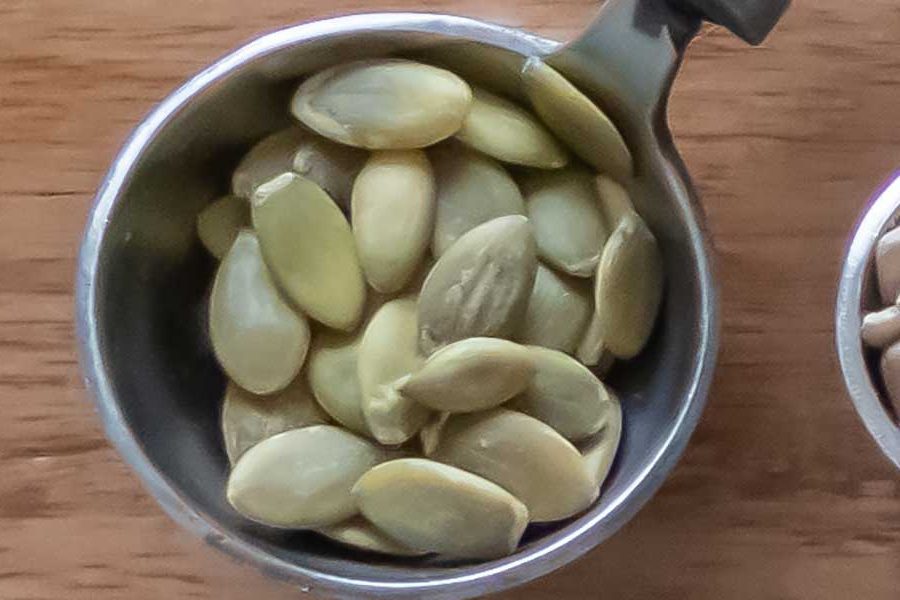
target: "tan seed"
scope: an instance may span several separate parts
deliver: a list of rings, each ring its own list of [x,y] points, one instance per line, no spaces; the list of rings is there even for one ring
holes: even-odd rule
[[[353,189],[352,212],[353,230],[358,254],[366,277],[372,287],[383,293],[394,293],[405,286],[422,262],[431,238],[435,207],[435,185],[430,163],[424,152],[417,150],[375,151],[357,178]]]
[[[201,211],[197,219],[197,229],[199,238],[207,250],[216,258],[221,260],[229,250],[240,230],[250,224],[250,215],[249,206],[246,200],[229,194],[213,202]]]
[[[274,285],[261,255],[259,243],[255,234],[248,230],[242,230],[238,235],[233,245],[219,266],[210,299],[209,320],[210,339],[218,361],[230,378],[243,388],[257,394],[269,394],[284,388],[294,379],[303,363],[308,349],[310,334],[308,323],[302,315],[293,311],[281,298]]]
[[[368,158],[368,153],[360,149],[336,143],[311,133],[302,139],[293,157],[293,171],[316,183],[346,212],[350,212],[352,188],[355,180]]]
[[[582,450],[586,467],[593,479],[595,486],[600,489],[608,477],[620,443],[622,430],[622,412],[620,403],[614,394],[610,394],[611,402],[611,410],[605,426],[591,439],[584,444]]]
[[[599,172],[608,174],[621,182],[632,176],[633,166],[631,153],[617,128],[600,108],[557,71],[535,56],[526,61],[522,71],[523,86],[535,111],[546,125],[583,160]]]
[[[629,359],[640,353],[650,336],[660,307],[663,290],[663,275],[662,258],[655,238],[646,225],[635,213],[623,218],[605,246],[603,255],[597,269],[595,284],[595,309],[604,346],[618,358]]]
[[[362,332],[351,334],[323,330],[315,334],[307,361],[307,373],[310,386],[321,407],[340,424],[360,435],[371,436],[362,411],[362,396],[358,373],[358,355]]]
[[[574,353],[594,311],[588,282],[561,274],[539,263],[537,269],[534,283],[519,333],[517,337],[523,343],[542,346],[570,353]]]
[[[525,389],[508,407],[529,415],[549,425],[565,438],[574,442],[594,434],[607,424],[611,408],[610,395],[603,383],[587,368],[571,357],[563,353],[545,348],[534,346],[528,348],[535,368],[534,375]]]
[[[419,300],[420,347],[427,355],[449,343],[469,337],[509,337],[514,331],[525,310],[534,279],[537,264],[535,244],[530,225],[524,216],[516,215],[496,218],[473,229],[462,236],[437,262],[424,283]]]
[[[480,88],[474,88],[471,109],[456,137],[464,143],[477,150],[504,162],[546,169],[555,169],[565,166],[569,159],[568,154],[555,138],[534,116],[515,104]]]
[[[472,91],[461,78],[446,70],[416,62],[398,59],[380,59],[353,62],[330,68],[311,77],[301,84],[292,101],[291,110],[295,117],[319,134],[342,144],[371,149],[409,149],[426,147],[449,137],[459,130],[471,104]]]
[[[866,314],[862,321],[861,335],[864,342],[869,346],[877,348],[883,348],[900,339],[900,307],[893,305],[879,311]]]
[[[308,135],[298,127],[290,127],[274,133],[264,138],[252,147],[239,163],[232,175],[232,190],[235,195],[249,200],[259,186],[281,174],[292,170],[294,157],[303,139]]]
[[[331,539],[349,546],[366,551],[397,556],[421,556],[428,553],[410,548],[392,539],[363,517],[357,516],[334,525],[317,529],[317,532]]]
[[[460,144],[445,143],[431,152],[437,183],[437,203],[432,250],[435,256],[440,256],[462,235],[477,226],[498,217],[525,213],[525,204],[518,187],[512,178],[499,163]]]
[[[434,459],[479,475],[499,485],[521,500],[528,509],[531,520],[540,522],[564,519],[583,511],[596,499],[598,493],[577,449],[549,426],[527,415],[504,409],[497,409],[486,412],[452,416],[444,429]]]
[[[265,258],[276,280],[292,301],[312,318],[332,328],[349,331],[356,327],[361,317],[365,300],[365,285],[358,259],[350,226],[338,207],[318,185],[296,174],[284,174],[259,187],[254,195],[252,210],[253,223],[258,233]]]
[[[238,512],[251,519],[270,526],[285,528],[314,528],[336,524],[358,513],[357,506],[350,493],[352,486],[366,472],[385,458],[381,450],[372,444],[340,428],[328,425],[315,425],[282,433],[261,442],[249,449],[239,460],[232,471],[227,486],[227,499]]]
[[[516,548],[528,521],[528,511],[522,503],[501,487],[466,471],[425,459],[409,458],[383,463],[362,476],[354,487],[353,492],[361,511],[368,519],[391,537],[412,548],[458,558],[489,559],[511,554]]]
[[[619,224],[625,216],[636,213],[630,197],[626,189],[620,184],[607,176],[601,175],[596,178],[597,191],[605,221],[610,231],[614,230]]]
[[[531,353],[524,346],[505,340],[493,338],[468,338],[451,344],[432,354],[421,369],[413,374],[399,389],[402,394],[434,410],[454,413],[480,411],[500,405],[525,389],[531,380],[535,368]]]

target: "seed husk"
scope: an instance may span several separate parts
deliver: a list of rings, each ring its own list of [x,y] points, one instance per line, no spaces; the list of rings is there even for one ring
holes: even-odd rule
[[[375,151],[357,178],[353,190],[352,211],[353,231],[360,261],[369,284],[381,293],[393,293],[405,287],[423,260],[431,238],[435,207],[435,185],[430,163],[424,152],[417,150]]]
[[[498,162],[457,143],[444,143],[430,153],[434,165],[437,185],[437,202],[432,251],[438,258],[462,235],[477,226],[498,217],[517,214],[525,215],[525,205],[521,192],[513,179]]]
[[[623,218],[607,243],[597,269],[595,284],[595,310],[599,323],[600,333],[605,348],[618,358],[629,359],[640,353],[650,336],[660,307],[663,290],[663,277],[662,258],[655,238],[641,218],[634,213]]]
[[[201,211],[197,218],[197,228],[198,236],[205,248],[217,259],[221,260],[229,250],[240,230],[250,225],[250,213],[248,204],[245,199],[232,195],[228,195],[214,201]]]
[[[323,330],[317,332],[313,339],[307,360],[307,373],[310,386],[319,404],[335,420],[355,433],[366,436],[371,436],[362,411],[362,397],[358,372],[358,355],[361,338],[361,332],[350,334]]]
[[[561,274],[539,263],[537,268],[535,280],[522,324],[517,337],[523,343],[542,346],[569,353],[574,353],[592,315],[593,305],[588,282]]]
[[[900,226],[883,235],[876,246],[876,267],[879,290],[882,302],[886,305],[897,303],[900,292]]]
[[[564,519],[585,510],[596,498],[598,493],[577,449],[549,426],[534,418],[515,411],[500,408],[491,411],[453,416],[448,420],[433,458],[481,476],[499,485],[521,500],[527,507],[531,520],[540,522]]]
[[[619,181],[626,181],[633,173],[632,155],[621,134],[606,114],[583,93],[557,71],[535,56],[526,61],[522,71],[523,87],[536,113],[552,132],[581,158],[598,172],[607,173]]]
[[[547,424],[568,440],[575,442],[594,434],[607,424],[611,408],[610,394],[602,382],[589,370],[573,358],[561,352],[532,345],[529,350],[535,368],[535,372],[528,385],[508,407],[531,416]]]
[[[598,200],[594,176],[583,168],[575,167],[562,170],[537,172],[528,177],[525,187],[527,213],[534,229],[539,256],[549,264],[575,277],[592,277],[608,235]]]
[[[863,342],[871,347],[883,348],[900,339],[900,307],[893,305],[879,311],[866,314],[862,321],[861,335]]]
[[[332,328],[348,331],[355,328],[361,317],[365,301],[365,285],[350,226],[338,207],[317,184],[301,176],[292,173],[281,175],[259,187],[253,197],[252,216],[266,261],[276,281],[291,301],[312,318]]]
[[[303,139],[308,136],[302,129],[292,126],[269,135],[254,145],[241,160],[232,175],[232,191],[234,195],[247,199],[252,198],[254,192],[261,185],[281,174],[292,170],[295,155]]]
[[[503,339],[476,337],[457,341],[439,350],[430,356],[421,369],[411,375],[399,389],[403,395],[434,410],[455,413],[479,411],[498,406],[524,390],[530,381],[535,369],[531,354],[526,347]]]
[[[232,382],[228,382],[224,395],[221,419],[221,426],[227,455],[231,466],[250,448],[261,441],[282,432],[310,425],[328,423],[328,416],[317,404],[302,377],[298,377],[282,391],[266,396],[259,396],[246,391]]]
[[[425,552],[436,552],[449,557],[477,559],[491,559],[511,554],[516,548],[528,521],[528,512],[524,504],[498,485],[466,471],[426,459],[408,458],[384,463],[364,474],[352,489],[363,515],[391,537],[412,548]]]
[[[470,110],[456,136],[462,142],[479,151],[504,162],[545,169],[554,169],[563,167],[570,161],[567,152],[546,128],[533,115],[511,102],[480,88],[473,88],[473,98]]]
[[[371,552],[399,556],[421,556],[428,553],[410,548],[394,540],[364,518],[360,516],[356,516],[337,524],[317,529],[316,531],[328,538],[355,548]]]
[[[358,511],[350,491],[355,482],[366,472],[385,458],[384,453],[374,445],[338,427],[327,425],[315,425],[282,433],[267,439],[250,448],[238,461],[231,473],[227,487],[227,499],[238,512],[255,521],[275,527],[288,528],[315,528],[336,524],[355,515]]]
[[[217,359],[228,376],[244,389],[257,394],[270,394],[284,388],[295,378],[303,363],[309,346],[310,334],[308,323],[303,315],[294,311],[281,299],[263,260],[256,235],[251,230],[242,230],[219,266],[210,299],[209,320],[210,339]]]
[[[459,130],[472,102],[472,93],[465,81],[449,71],[409,60],[395,59],[379,59],[346,63],[320,72],[302,83],[293,98],[290,108],[295,117],[322,136],[343,144],[370,149],[410,149],[428,146],[450,137]]]
[[[421,368],[424,358],[418,349],[417,336],[416,299],[412,295],[387,302],[375,314],[365,329],[358,354],[358,370],[362,400],[362,410],[369,429],[377,440],[384,444],[402,444],[415,435],[428,420],[431,413],[427,408],[400,394],[398,389],[409,375]]]
[[[604,427],[594,437],[583,444],[582,451],[586,468],[591,476],[596,487],[600,489],[607,478],[615,458],[621,440],[622,428],[622,412],[620,403],[615,394],[610,393],[611,400],[609,417]]]
[[[515,215],[496,218],[467,232],[442,255],[431,271],[423,286],[419,300],[419,342],[421,350],[428,354],[449,343],[470,337],[510,337],[524,313],[533,284],[537,264],[535,244],[530,225],[524,216]]]
[[[368,155],[366,151],[337,143],[310,133],[302,139],[293,157],[293,171],[316,183],[346,212],[350,212],[353,183],[366,162]]]

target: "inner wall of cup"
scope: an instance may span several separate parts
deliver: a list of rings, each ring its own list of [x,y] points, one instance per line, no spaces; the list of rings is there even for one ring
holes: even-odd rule
[[[407,580],[462,573],[463,567],[429,558],[398,559],[353,551],[311,533],[278,531],[254,525],[236,514],[225,501],[227,462],[218,428],[224,376],[214,360],[207,337],[205,308],[215,265],[195,237],[195,217],[204,205],[229,189],[230,173],[241,156],[256,139],[289,123],[288,99],[303,75],[344,60],[422,50],[443,40],[434,35],[392,32],[316,41],[277,52],[244,67],[226,81],[215,83],[163,128],[136,167],[113,212],[103,244],[97,286],[100,341],[111,384],[126,420],[155,467],[181,495],[220,527],[259,550],[304,568],[374,581]],[[639,359],[617,366],[608,380],[622,398],[625,426],[622,447],[599,503],[581,519],[529,528],[523,551],[570,532],[585,520],[618,504],[672,433],[681,410],[690,399],[692,375],[697,365],[701,334],[701,306],[696,260],[686,225],[673,200],[666,196],[653,163],[656,148],[640,147],[635,152],[645,165],[635,187],[635,202],[659,237],[666,263],[667,289],[663,314],[650,346]],[[483,58],[496,56],[499,63],[510,57],[499,50],[483,47]]]

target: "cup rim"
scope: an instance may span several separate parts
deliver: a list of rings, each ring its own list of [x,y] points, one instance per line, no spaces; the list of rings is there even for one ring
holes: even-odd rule
[[[695,209],[693,194],[675,157],[667,157],[658,147],[659,159],[667,164],[666,184],[677,192],[671,194],[684,218],[696,264],[701,305],[698,327],[698,356],[674,424],[658,451],[618,498],[601,512],[584,514],[581,525],[551,544],[528,548],[495,563],[459,568],[458,574],[424,580],[411,577],[403,581],[378,581],[342,576],[303,567],[273,555],[237,537],[186,498],[149,459],[119,407],[104,364],[96,321],[97,277],[106,224],[137,161],[156,135],[191,99],[246,64],[278,50],[324,38],[378,30],[405,33],[441,33],[450,38],[482,42],[522,53],[546,54],[558,48],[560,43],[519,30],[468,18],[427,13],[378,13],[351,15],[297,25],[274,31],[237,48],[195,75],[168,96],[140,122],[119,152],[96,194],[80,248],[76,278],[76,322],[80,364],[87,390],[93,399],[108,438],[167,514],[183,527],[239,561],[251,563],[267,574],[300,586],[302,590],[319,589],[338,597],[417,597],[424,592],[433,598],[461,598],[499,591],[532,580],[574,560],[619,530],[656,492],[679,459],[703,411],[716,362],[719,335],[718,292],[713,276],[712,258],[702,223],[702,214]]]

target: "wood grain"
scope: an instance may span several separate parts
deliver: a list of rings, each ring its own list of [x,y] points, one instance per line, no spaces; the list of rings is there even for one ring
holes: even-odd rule
[[[767,46],[752,50],[718,29],[694,43],[671,102],[671,125],[704,200],[717,247],[725,320],[720,361],[709,408],[682,462],[656,498],[612,540],[576,564],[501,598],[834,599],[895,599],[900,588],[900,478],[869,440],[844,393],[833,350],[832,315],[839,264],[847,233],[868,197],[897,166],[900,127],[900,9],[893,0],[797,2]],[[572,37],[597,9],[594,0],[535,2],[333,0],[319,5],[285,0],[193,0],[189,3],[164,0],[5,0],[0,5],[0,285],[0,597],[7,600],[204,598],[269,600],[298,597],[298,592],[235,565],[177,528],[152,502],[106,443],[82,387],[74,353],[71,292],[77,246],[90,199],[114,153],[136,121],[181,80],[254,34],[287,23],[356,10],[405,9],[460,13],[520,26],[560,39]]]

